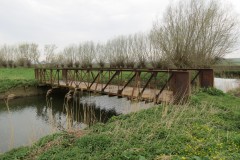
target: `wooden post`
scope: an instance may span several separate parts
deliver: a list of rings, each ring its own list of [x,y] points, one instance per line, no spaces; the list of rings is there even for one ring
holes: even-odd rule
[[[200,71],[199,77],[200,87],[203,88],[213,87],[214,85],[214,76],[213,69],[204,69]]]
[[[170,82],[170,88],[173,92],[173,103],[177,104],[182,103],[180,104],[185,103],[188,98],[190,94],[190,73],[187,71],[179,71],[171,73],[173,74],[171,79]]]

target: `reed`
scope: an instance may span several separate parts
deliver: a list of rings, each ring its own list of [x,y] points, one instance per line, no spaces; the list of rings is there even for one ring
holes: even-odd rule
[[[12,114],[10,110],[9,104],[9,100],[13,99],[15,96],[14,94],[11,94],[7,96],[4,100],[5,104],[7,108],[9,121],[10,123],[10,133],[11,137],[10,135],[9,145],[9,149],[13,148],[14,146],[14,128],[12,120]]]

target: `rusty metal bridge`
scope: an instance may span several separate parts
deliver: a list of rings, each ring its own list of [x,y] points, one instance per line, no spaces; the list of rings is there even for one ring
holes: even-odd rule
[[[43,85],[50,86],[54,88],[67,88],[71,89],[89,91],[102,94],[106,94],[112,96],[126,97],[133,100],[134,99],[158,103],[165,102],[173,102],[175,103],[184,102],[189,96],[193,87],[213,87],[214,80],[213,71],[212,69],[171,69],[167,70],[151,69],[132,69],[110,68],[35,68],[35,77],[38,81],[39,85]]]

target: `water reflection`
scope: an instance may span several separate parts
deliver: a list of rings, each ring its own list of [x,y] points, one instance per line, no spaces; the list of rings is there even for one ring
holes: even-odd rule
[[[143,102],[134,103],[124,98],[110,97],[106,95],[94,95],[90,93],[72,92],[69,94],[71,97],[66,98],[66,94],[58,95],[52,92],[47,96],[40,96],[23,98],[10,100],[9,103],[11,114],[9,114],[3,101],[0,101],[0,153],[7,151],[11,148],[30,144],[42,137],[60,130],[75,129],[82,129],[97,122],[101,122],[105,123],[110,118],[117,115],[151,107],[153,104],[146,104]],[[13,143],[12,145],[10,143],[12,138]],[[14,128],[13,132],[10,128]],[[13,138],[10,137],[13,133]]]

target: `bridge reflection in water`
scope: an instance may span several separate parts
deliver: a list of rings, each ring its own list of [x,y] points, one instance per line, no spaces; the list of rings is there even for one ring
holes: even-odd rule
[[[61,104],[58,104],[58,106],[62,104],[62,113],[66,115],[64,119],[59,122],[55,122],[58,124],[58,128],[63,130],[68,129],[82,129],[98,122],[105,123],[113,116],[116,116],[120,114],[124,114],[134,112],[154,106],[154,103],[136,102],[129,101],[125,98],[119,98],[115,96],[110,97],[106,95],[96,95],[90,92],[75,91],[71,90],[64,95],[66,96],[60,96],[56,94],[60,92],[58,87],[57,89],[51,89],[51,94],[48,94],[46,98],[47,102],[47,107],[49,115],[48,116],[51,122],[51,118],[55,121],[57,117],[51,117],[52,115],[51,110],[56,107],[56,101],[59,101],[59,98],[64,99]]]

